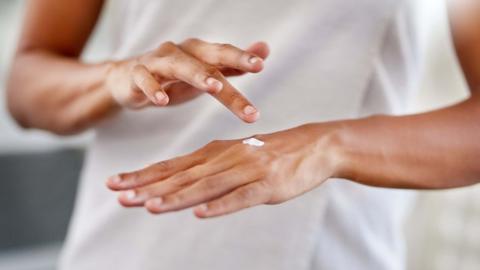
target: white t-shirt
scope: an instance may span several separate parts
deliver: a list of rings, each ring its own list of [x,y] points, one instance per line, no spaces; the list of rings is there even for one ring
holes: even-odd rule
[[[261,111],[261,119],[255,124],[244,124],[209,95],[204,95],[188,103],[168,108],[153,108],[136,112],[126,110],[97,126],[95,140],[89,147],[72,222],[60,265],[61,269],[129,269],[166,269],[170,270],[197,269],[219,270],[312,269],[404,269],[404,244],[402,224],[411,196],[407,192],[366,187],[345,180],[333,179],[316,189],[298,198],[277,206],[259,206],[225,217],[199,221],[189,210],[157,216],[153,216],[143,209],[124,209],[117,203],[116,195],[105,187],[105,179],[112,174],[141,168],[147,164],[190,152],[215,139],[237,138],[281,130],[307,123],[358,117],[376,113],[403,114],[415,80],[417,49],[407,1],[391,0],[255,0],[207,0],[199,1],[177,0],[115,0],[118,9],[111,39],[115,46],[111,58],[120,59],[145,52],[168,40],[179,42],[191,36],[214,42],[225,42],[244,47],[257,40],[267,41],[272,48],[263,73],[236,78],[232,81]]]

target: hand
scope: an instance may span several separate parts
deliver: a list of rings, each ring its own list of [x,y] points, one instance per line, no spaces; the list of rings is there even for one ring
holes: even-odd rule
[[[335,139],[334,124],[301,125],[300,127],[267,135],[259,135],[254,137],[266,143],[260,147],[242,144],[242,140],[214,141],[191,154],[160,162],[137,171],[116,175],[107,179],[107,185],[111,190],[120,191],[119,202],[126,207],[145,207],[154,214],[180,210],[195,206],[194,214],[203,218],[223,215],[260,204],[278,204],[309,191],[337,173],[339,159],[334,151],[336,138]]]
[[[223,77],[241,75],[247,72],[252,73],[260,72],[263,68],[263,61],[269,54],[268,46],[264,43],[260,42],[255,43],[246,50],[242,50],[229,44],[219,44],[209,43],[196,39],[189,39],[179,44],[175,44],[171,42],[165,42],[155,50],[145,54],[125,61],[113,62],[106,80],[106,85],[116,102],[125,107],[132,109],[137,109],[149,106],[164,106],[168,104],[177,104],[191,99],[203,92],[208,92],[241,119],[247,122],[255,122],[259,115],[256,108],[236,89]]]

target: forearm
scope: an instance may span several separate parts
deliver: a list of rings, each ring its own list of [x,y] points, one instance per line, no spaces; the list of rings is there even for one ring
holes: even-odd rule
[[[87,128],[116,110],[117,106],[111,95],[104,86],[104,81],[109,68],[108,64],[83,64],[74,58],[70,58],[39,50],[19,53],[13,63],[8,86],[8,100],[9,110],[19,124],[24,127],[44,129],[59,134],[68,134],[77,133]]]
[[[450,188],[470,185],[476,183],[480,180],[480,141],[477,136],[480,132],[480,99],[478,96],[451,107],[427,113],[405,116],[378,116],[357,120],[339,122],[335,137],[336,158],[339,164],[336,176],[349,179],[363,184],[381,187],[425,189]]]

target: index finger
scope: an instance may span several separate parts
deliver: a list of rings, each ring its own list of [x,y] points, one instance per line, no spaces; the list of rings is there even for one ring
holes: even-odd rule
[[[219,75],[218,80],[222,82],[224,88],[220,91],[215,93],[209,93],[214,97],[237,116],[244,121],[248,123],[252,123],[258,120],[260,113],[246,97],[227,81],[223,75]]]

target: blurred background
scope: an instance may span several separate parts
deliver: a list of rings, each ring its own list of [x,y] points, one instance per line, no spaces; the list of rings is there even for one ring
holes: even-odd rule
[[[41,131],[21,131],[13,122],[6,109],[4,92],[9,63],[13,57],[14,47],[17,39],[25,1],[15,0],[0,0],[0,178],[1,182],[0,195],[0,269],[19,270],[38,270],[54,269],[55,262],[65,234],[73,205],[78,178],[82,164],[84,147],[88,142],[91,134],[68,138],[56,137]],[[471,188],[446,191],[420,192],[410,218],[405,225],[405,230],[408,241],[409,270],[433,269],[480,270],[480,186]],[[445,3],[441,0],[422,0],[417,2],[418,7],[416,16],[424,59],[421,71],[421,81],[419,95],[410,103],[410,112],[423,111],[450,104],[465,98],[467,94],[464,82],[453,52],[448,25]],[[101,21],[83,57],[88,61],[98,61],[104,59],[107,54],[109,46],[105,38],[109,28],[109,18],[115,15],[115,2],[110,0],[103,13]]]

